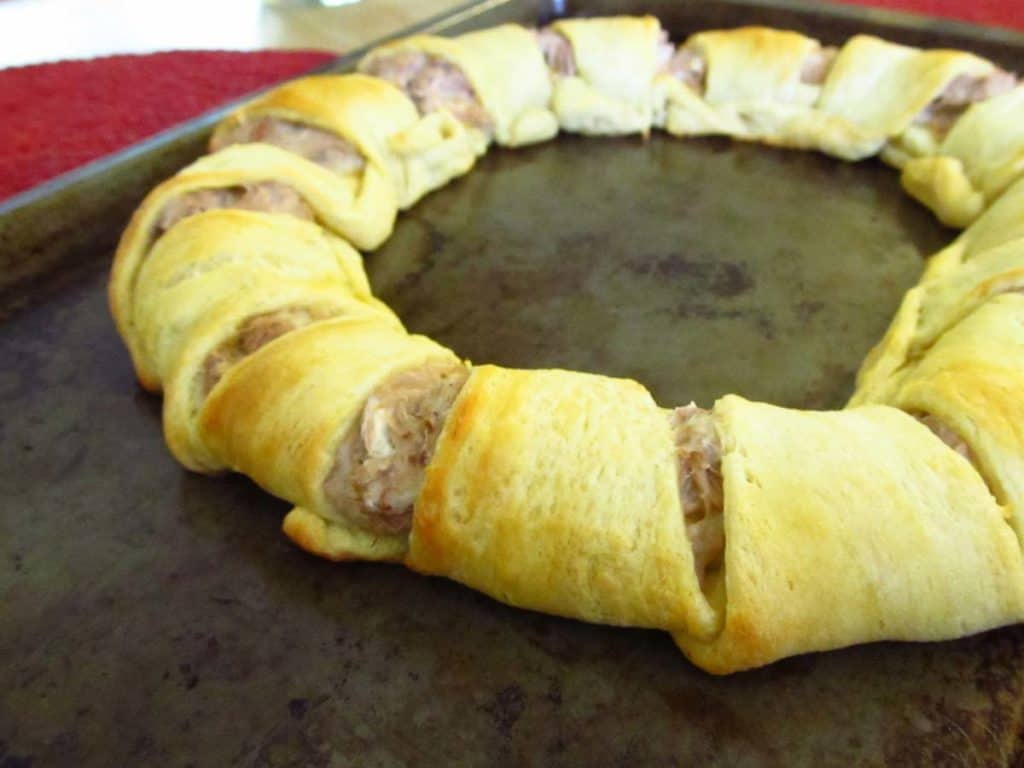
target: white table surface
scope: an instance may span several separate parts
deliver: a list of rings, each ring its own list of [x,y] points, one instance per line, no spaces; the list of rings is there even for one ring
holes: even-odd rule
[[[120,53],[143,53],[165,50],[209,49],[247,50],[271,48],[280,49],[319,49],[341,52],[462,4],[464,0],[328,0],[332,7],[303,0],[0,0],[0,68],[71,58],[81,58]]]

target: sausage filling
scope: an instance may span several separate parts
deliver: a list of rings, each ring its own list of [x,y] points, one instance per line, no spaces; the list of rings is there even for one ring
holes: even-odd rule
[[[270,144],[299,155],[340,175],[356,172],[365,167],[365,159],[356,147],[344,139],[328,131],[300,123],[269,116],[256,116],[242,121],[225,132],[216,134],[210,143],[210,151],[215,152],[231,145],[256,142]]]
[[[322,308],[290,307],[250,317],[243,322],[235,335],[224,342],[206,357],[201,370],[200,377],[201,396],[205,399],[227,371],[231,367],[275,339],[289,332],[336,314],[331,310]]]
[[[820,47],[811,53],[805,58],[801,68],[800,77],[800,82],[807,85],[818,86],[823,85],[829,74],[838,52],[836,47]]]
[[[667,58],[660,60],[659,72],[664,72],[676,78],[700,95],[704,93],[706,86],[707,62],[703,52],[693,45],[686,45]],[[826,80],[838,51],[833,47],[823,47],[815,50],[806,57],[801,67],[800,82],[805,85],[820,86]]]
[[[669,418],[674,437],[677,457],[679,494],[687,532],[693,551],[695,568],[702,587],[710,573],[720,568],[724,551],[725,537],[723,515],[724,498],[721,471],[721,444],[715,428],[711,412],[691,404],[670,411]]]
[[[992,74],[981,77],[961,75],[953,79],[939,95],[923,110],[916,116],[914,123],[926,126],[938,138],[945,136],[959,117],[973,104],[1007,93],[1016,86],[1017,80],[1014,74],[997,68]]]
[[[411,527],[413,507],[424,480],[425,470],[433,455],[437,440],[449,412],[468,375],[468,371],[464,366],[448,361],[433,361],[395,374],[376,387],[366,402],[359,420],[338,448],[334,464],[324,483],[324,491],[329,503],[338,516],[364,530],[377,534],[390,535],[407,533]]]
[[[555,75],[563,77],[570,77],[575,75],[577,71],[572,47],[568,39],[560,33],[550,28],[535,30],[537,43],[548,67]]]
[[[462,70],[444,59],[415,51],[399,51],[375,57],[363,68],[365,73],[391,82],[406,93],[412,100],[420,113],[424,115],[444,108],[463,123],[487,132],[492,130],[492,121],[480,102],[470,82]]]
[[[957,453],[966,459],[973,465],[977,466],[973,452],[967,442],[955,431],[939,418],[931,414],[919,413],[914,415],[920,422],[931,430],[940,440]]]
[[[707,63],[703,53],[696,46],[686,45],[677,50],[664,65],[664,71],[674,77],[700,95],[704,94],[707,69]]]
[[[564,35],[550,28],[545,28],[534,31],[538,45],[543,55],[548,68],[557,76],[565,77],[576,76],[577,70],[573,50],[570,42]],[[659,35],[656,47],[656,73],[668,71],[668,65],[674,54],[674,47],[670,41],[667,31],[659,29]]]
[[[172,199],[165,205],[158,218],[154,235],[158,237],[184,218],[209,210],[230,208],[288,214],[311,222],[314,218],[313,211],[293,187],[274,181],[264,181],[259,183],[221,188],[201,189],[192,191]]]

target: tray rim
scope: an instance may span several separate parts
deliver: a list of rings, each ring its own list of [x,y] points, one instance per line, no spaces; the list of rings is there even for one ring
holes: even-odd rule
[[[2,219],[76,184],[143,156],[189,132],[212,125],[231,111],[258,96],[292,79],[341,69],[357,60],[374,47],[411,34],[436,33],[517,0],[470,0],[453,9],[445,11],[381,37],[316,67],[233,99],[121,149],[114,151],[0,201],[0,224]],[[841,19],[855,20],[870,16],[875,23],[891,27],[961,36],[1021,47],[1024,55],[1024,31],[917,13],[839,2],[835,0],[769,0],[716,0],[716,4],[753,8],[769,6],[799,13],[818,14]],[[550,0],[551,16],[586,15],[586,3],[574,3],[570,0]]]
[[[452,9],[435,15],[390,34],[376,38],[361,46],[317,66],[232,99],[120,149],[106,154],[0,201],[0,225],[3,217],[30,206],[75,184],[111,170],[120,165],[141,157],[189,132],[212,125],[233,110],[288,81],[301,77],[334,71],[356,61],[373,48],[390,41],[409,35],[439,31],[514,0],[470,0]]]

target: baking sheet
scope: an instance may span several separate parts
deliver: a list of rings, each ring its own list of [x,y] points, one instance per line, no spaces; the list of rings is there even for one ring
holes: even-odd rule
[[[504,607],[457,585],[380,565],[331,565],[298,552],[278,532],[286,506],[239,477],[210,479],[186,473],[173,463],[159,436],[160,401],[140,392],[105,308],[107,245],[124,218],[97,215],[70,249],[36,247],[62,269],[7,296],[0,347],[0,766],[33,765],[592,765],[1020,765],[1021,706],[1024,701],[1024,630],[1012,628],[950,643],[873,645],[801,657],[727,678],[712,678],[689,665],[663,633],[592,626]],[[565,138],[541,147],[488,153],[473,173],[430,196],[400,220],[393,239],[367,260],[373,286],[407,323],[476,360],[523,366],[562,366],[640,378],[663,404],[710,401],[727,390],[804,408],[838,406],[849,392],[851,375],[920,271],[921,258],[951,236],[901,193],[895,173],[874,162],[851,166],[813,155],[708,140],[679,142],[656,134],[651,140]],[[594,13],[649,10],[661,16],[677,39],[693,28],[756,21],[804,29],[832,42],[864,28],[921,44],[963,44],[1022,70],[1020,41],[1012,36],[844,9],[837,14],[796,5],[588,3]],[[211,117],[32,200],[73,219],[76,183],[103,187],[104,174],[130,173],[139,183],[108,191],[111,206],[127,211],[171,147],[197,150]],[[489,2],[436,26],[457,29],[535,18],[546,9],[534,3]],[[28,245],[35,231],[7,207],[0,230]],[[11,240],[1,241],[0,258],[13,259]]]

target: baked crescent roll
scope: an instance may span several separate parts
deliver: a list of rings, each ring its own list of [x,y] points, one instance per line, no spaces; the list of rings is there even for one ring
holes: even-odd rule
[[[1011,522],[1019,537],[1024,535],[1024,438],[1019,427],[1024,421],[1024,401],[1020,396],[1024,383],[1024,297],[1018,293],[1005,293],[991,298],[943,334],[920,358],[904,367],[873,393],[874,399],[937,420],[952,441],[963,442],[961,451],[973,461],[990,484],[995,495],[1012,513]]]
[[[652,16],[636,17],[618,16],[600,18],[559,20],[538,33],[538,40],[554,76],[552,107],[563,130],[593,135],[648,133],[652,124],[656,94],[654,80],[659,68],[659,60],[671,56],[671,48],[658,20]]]
[[[491,132],[500,145],[520,146],[549,139],[556,135],[559,125],[549,106],[551,95],[550,77],[533,34],[519,25],[505,24],[452,38],[422,35],[401,39],[373,49],[359,64],[361,71],[388,78],[404,87],[425,113],[437,108],[448,108],[472,129],[481,133],[483,148]]]
[[[339,177],[331,171],[288,151],[266,144],[244,144],[203,157],[152,190],[136,210],[117,247],[109,287],[111,310],[121,335],[126,339],[132,339],[132,300],[138,273],[150,250],[163,234],[184,218],[204,210],[223,208],[241,208],[286,214],[302,219],[315,220],[329,230],[355,242],[369,243],[390,234],[396,210],[390,181],[380,175],[366,178],[367,185],[379,185],[376,191],[365,190],[360,197],[366,205],[361,209],[354,208],[356,179]]]
[[[934,154],[910,159],[903,168],[901,178],[904,189],[912,196],[934,211],[939,220],[950,226],[962,228],[972,223],[996,197],[1024,173],[1024,88],[1018,87],[1011,91],[973,105],[953,125]]]
[[[386,306],[371,296],[359,255],[343,242],[315,225],[284,216],[237,210],[214,210],[185,219],[161,238],[140,270],[135,295],[132,350],[141,379],[164,388],[164,427],[169,447],[180,462],[192,470],[207,471],[219,468],[197,433],[196,418],[204,399],[230,367],[275,339],[311,323],[335,316],[371,316],[401,329],[400,322]]]
[[[879,640],[937,640],[988,629],[1024,619],[1024,172],[1023,93],[1013,76],[971,53],[920,50],[858,35],[836,52],[799,33],[755,27],[697,33],[675,51],[656,18],[563,19],[537,32],[510,24],[449,39],[421,34],[379,47],[359,63],[364,74],[304,78],[270,92],[222,121],[210,142],[215,152],[155,188],[138,208],[116,251],[109,289],[112,312],[144,387],[165,392],[163,419],[167,444],[184,466],[201,472],[239,471],[292,505],[282,529],[300,547],[325,558],[383,560],[448,577],[509,604],[589,621],[664,629],[694,663],[716,674],[762,665],[786,656]],[[551,138],[560,128],[590,134],[647,133],[653,124],[680,135],[713,133],[859,158],[875,153],[903,168],[903,184],[947,221],[970,226],[933,258],[857,376],[857,392],[844,412],[801,412],[725,396],[709,412],[694,405],[662,410],[638,382],[570,371],[470,367],[445,347],[407,330],[372,293],[357,248],[373,248],[391,233],[397,210],[472,167],[491,141],[514,147]]]
[[[875,401],[894,373],[906,365],[909,359],[933,342],[938,335],[991,295],[1020,287],[1020,271],[1017,265],[1024,248],[1024,178],[1016,182],[948,246],[929,259],[919,284],[907,292],[886,333],[866,357],[858,373],[856,390],[850,401],[852,405]]]
[[[835,51],[799,33],[762,27],[746,27],[737,29],[701,32],[691,36],[673,57],[657,82],[668,91],[664,126],[673,135],[721,134],[778,145],[805,145],[801,122],[814,118],[823,123],[827,117],[815,113],[814,108]]]
[[[431,362],[461,368],[453,353],[425,337],[408,335],[393,323],[379,318],[342,317],[311,324],[270,343],[229,369],[207,398],[199,415],[199,435],[220,465],[248,475],[265,489],[297,506],[285,521],[285,532],[306,549],[331,558],[395,559],[405,550],[406,536],[400,527],[390,531],[386,519],[370,520],[344,491],[335,488],[334,475],[353,457],[341,451],[351,433],[359,431],[359,418],[371,395],[390,376]]]
[[[700,588],[678,491],[676,453],[667,417],[637,382],[566,371],[524,371],[482,366],[474,368],[447,418],[415,506],[406,564],[419,572],[446,576],[512,605],[602,623],[674,629],[705,637],[714,631],[720,618]]]
[[[724,624],[711,639],[675,632],[675,641],[689,658],[709,672],[725,673],[764,664],[789,655],[885,639],[932,640],[955,637],[1018,621],[1024,609],[1024,566],[1018,541],[976,470],[912,417],[890,407],[874,406],[838,412],[803,412],[750,402],[732,395],[720,399],[714,410],[723,444],[722,468],[725,498],[725,570],[720,588],[724,602]]]
[[[214,316],[230,323],[272,308],[267,302],[276,302],[278,294],[333,296],[336,301],[361,301],[383,315],[393,315],[387,307],[372,297],[359,254],[342,241],[313,224],[282,215],[233,210],[213,210],[187,218],[159,239],[139,269],[132,308],[133,335],[130,344],[140,380],[158,386],[170,373],[196,324]],[[234,304],[244,315],[220,316],[223,307]]]
[[[855,404],[874,401],[880,388],[885,387],[892,375],[919,357],[949,329],[992,297],[1001,293],[1024,290],[1024,238],[990,248],[966,262],[929,271],[918,285],[906,295],[888,333],[865,360],[858,375],[858,386],[851,402]]]
[[[954,84],[983,82],[998,71],[991,62],[966,52],[947,50],[922,50],[892,43],[867,35],[859,35],[850,39],[841,49],[825,82],[817,107],[824,114],[840,118],[855,129],[855,144],[861,148],[873,145],[875,151],[883,148],[882,159],[901,167],[909,157],[935,154],[942,137],[939,129],[946,118],[942,113],[944,98]],[[863,153],[843,151],[848,138],[824,137],[824,150],[842,157],[863,157]]]
[[[988,251],[1024,237],[1024,177],[1015,182],[1002,194],[969,226],[948,246],[929,259],[921,281],[929,280],[937,276],[954,270],[961,264],[976,258]]]
[[[395,86],[381,79],[358,74],[311,76],[287,83],[236,111],[218,125],[210,142],[213,152],[236,143],[253,142],[273,143],[355,178],[358,197],[380,189],[379,175],[390,180],[399,208],[409,207],[425,194],[472,168],[478,149],[476,142],[458,121],[438,114],[421,119],[413,102]]]
[[[921,299],[914,336],[909,345],[907,353],[910,358],[916,357],[935,342],[942,334],[994,295],[1024,289],[1024,239],[1017,239],[989,249],[949,271],[934,273],[929,280],[922,282]]]

